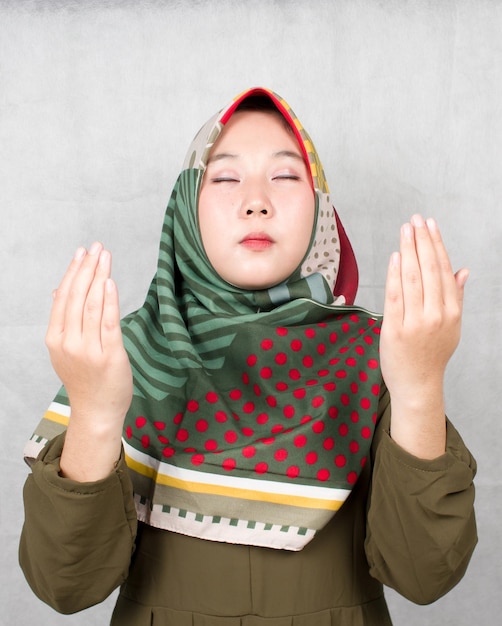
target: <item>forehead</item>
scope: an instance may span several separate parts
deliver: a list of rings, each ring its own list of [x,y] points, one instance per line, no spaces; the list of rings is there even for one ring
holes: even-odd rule
[[[279,112],[267,111],[236,111],[227,122],[223,128],[210,153],[212,155],[225,148],[237,150],[243,150],[255,148],[269,148],[273,151],[282,150],[295,151],[304,161],[304,152],[299,144],[295,135],[287,121]]]
[[[277,115],[281,116],[285,124],[289,127],[296,138],[311,178],[312,188],[322,193],[329,194],[329,189],[324,174],[321,162],[310,137],[290,106],[281,98],[269,90],[252,89],[240,95],[226,107],[213,115],[201,128],[188,148],[183,164],[183,169],[197,168],[203,173],[208,165],[209,155],[221,134],[238,108],[248,99],[249,95],[257,91],[261,93],[265,91],[277,110]]]

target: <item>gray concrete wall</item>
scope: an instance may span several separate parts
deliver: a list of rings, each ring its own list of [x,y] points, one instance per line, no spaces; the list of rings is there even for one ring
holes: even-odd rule
[[[289,101],[314,139],[323,160],[334,200],[356,249],[361,268],[360,304],[380,310],[388,254],[397,247],[399,226],[415,211],[438,218],[455,266],[471,267],[466,296],[463,340],[448,371],[448,411],[478,460],[477,502],[480,542],[465,579],[446,597],[429,607],[417,607],[389,591],[388,596],[396,626],[497,624],[502,610],[501,539],[502,488],[498,465],[502,432],[500,407],[502,296],[500,269],[502,238],[502,1],[498,0],[216,0],[182,1],[14,0],[0,2],[0,394],[0,447],[3,475],[0,485],[0,534],[4,545],[0,568],[0,624],[22,626],[107,625],[112,601],[72,617],[59,616],[32,596],[17,565],[17,547],[22,518],[21,490],[27,471],[21,459],[22,445],[58,388],[43,343],[51,296],[75,248],[99,238],[114,252],[114,274],[120,287],[123,314],[140,305],[154,270],[163,211],[189,141],[205,119],[241,89],[258,84],[272,87]]]

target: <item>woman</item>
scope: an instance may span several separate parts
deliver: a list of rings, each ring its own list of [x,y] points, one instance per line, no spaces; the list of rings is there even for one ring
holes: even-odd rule
[[[331,203],[322,167],[309,137],[285,101],[265,88],[245,91],[200,130],[190,149],[167,208],[161,239],[158,268],[143,307],[120,322],[117,290],[110,276],[111,256],[100,244],[78,250],[55,295],[47,337],[52,362],[64,386],[25,450],[33,469],[25,487],[26,520],[19,550],[25,575],[37,595],[61,612],[74,612],[98,602],[122,584],[112,624],[293,625],[391,624],[381,585],[390,585],[414,602],[429,603],[448,591],[463,576],[476,541],[473,501],[474,460],[444,414],[443,383],[445,367],[459,340],[462,297],[467,270],[453,274],[436,223],[416,216],[401,229],[401,252],[393,254],[389,265],[383,325],[381,318],[353,305],[358,273],[351,247]]]

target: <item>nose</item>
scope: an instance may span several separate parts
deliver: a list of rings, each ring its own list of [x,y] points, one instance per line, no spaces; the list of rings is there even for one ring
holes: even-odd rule
[[[246,209],[246,215],[252,215],[256,212],[257,214],[258,212],[266,216],[268,213],[268,209],[264,207],[260,209],[256,208],[250,208],[250,207]]]
[[[249,184],[245,191],[242,204],[242,214],[246,217],[250,217],[254,216],[259,217],[271,217],[273,213],[273,208],[267,193],[263,186],[257,183],[253,184]]]

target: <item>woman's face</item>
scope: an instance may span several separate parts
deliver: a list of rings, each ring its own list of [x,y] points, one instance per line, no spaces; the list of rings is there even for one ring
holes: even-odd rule
[[[311,239],[315,213],[315,199],[310,175],[295,137],[278,113],[257,111],[241,111],[233,114],[211,151],[200,194],[198,208],[199,225],[203,244],[207,255],[216,272],[228,283],[249,290],[266,289],[287,279],[298,268],[306,253]]]

